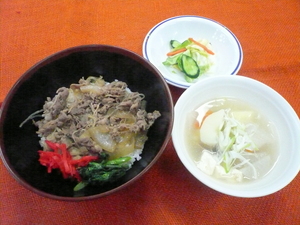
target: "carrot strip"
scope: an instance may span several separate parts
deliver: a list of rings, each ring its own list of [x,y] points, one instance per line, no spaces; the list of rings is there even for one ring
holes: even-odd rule
[[[200,128],[200,125],[198,121],[196,120],[194,124],[195,128],[198,129]]]
[[[199,129],[201,127],[204,121],[207,117],[213,113],[213,111],[209,110],[208,110],[204,116],[202,120],[200,126],[199,124]]]
[[[212,55],[214,55],[214,52],[209,49],[204,45],[200,43],[192,38],[189,38],[190,41],[194,42],[194,43],[202,48],[208,53]]]
[[[181,53],[187,50],[186,48],[180,48],[182,49],[175,50],[168,53],[167,52],[167,56],[171,56],[175,55],[179,53]]]
[[[250,153],[254,153],[254,151],[253,150],[245,149],[245,151]]]
[[[209,110],[208,110],[203,117],[201,123],[197,121],[196,121],[194,125],[196,127],[194,128],[200,129],[204,121],[207,117],[213,113],[213,111]]]

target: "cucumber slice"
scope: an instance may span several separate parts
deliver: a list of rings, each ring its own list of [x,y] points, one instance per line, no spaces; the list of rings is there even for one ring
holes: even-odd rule
[[[189,83],[193,83],[195,79],[188,77],[185,73],[184,76],[185,80]]]
[[[176,62],[178,67],[181,71],[183,71],[182,64],[182,55],[184,54],[182,54],[177,58]]]
[[[178,46],[182,44],[178,41],[176,40],[172,40],[171,39],[170,44],[172,48],[176,48]]]
[[[200,73],[200,71],[199,66],[198,66],[196,61],[191,57],[184,54],[183,54],[181,58],[181,64],[183,71],[189,78],[193,78],[194,79],[198,77]]]

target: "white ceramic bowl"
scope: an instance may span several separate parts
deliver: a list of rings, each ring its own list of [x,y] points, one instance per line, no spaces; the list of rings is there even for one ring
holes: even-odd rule
[[[179,72],[174,73],[174,69],[168,68],[161,63],[167,59],[166,53],[170,51],[170,40],[177,40],[181,42],[191,37],[197,40],[200,39],[205,39],[209,40],[215,53],[214,59],[215,63],[207,74],[202,75],[198,80],[199,81],[204,78],[221,74],[228,75],[236,75],[242,65],[243,57],[242,47],[236,36],[227,28],[221,24],[211,19],[198,16],[190,16],[179,16],[170,18],[163,21],[154,26],[148,33],[145,38],[143,44],[143,56],[156,66],[169,84],[182,88],[187,88],[192,84],[185,81],[183,74]]]
[[[267,85],[253,79],[236,75],[238,76],[225,76],[208,78],[191,86],[180,97],[175,106],[174,112],[175,114],[172,135],[174,146],[179,157],[184,165],[192,175],[204,184],[217,191],[228,195],[240,197],[257,197],[269,195],[280,190],[290,183],[295,178],[299,171],[300,167],[300,124],[298,116],[288,102],[278,93]],[[213,99],[225,96],[235,98],[243,101],[256,108],[263,114],[276,124],[276,128],[279,139],[279,157],[273,169],[266,175],[253,181],[238,183],[227,183],[207,175],[198,169],[195,163],[191,158],[187,150],[184,138],[185,128],[184,130],[187,115],[201,105]]]

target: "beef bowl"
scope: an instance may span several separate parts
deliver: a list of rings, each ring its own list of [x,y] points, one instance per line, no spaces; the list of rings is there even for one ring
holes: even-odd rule
[[[170,91],[164,79],[157,69],[144,58],[128,50],[113,46],[103,45],[87,45],[74,47],[56,53],[40,61],[23,74],[9,92],[1,107],[0,122],[0,135],[1,157],[5,166],[13,177],[22,185],[32,191],[42,196],[60,200],[69,200],[74,201],[92,199],[105,196],[130,185],[149,170],[161,155],[170,139],[173,121],[173,103]]]

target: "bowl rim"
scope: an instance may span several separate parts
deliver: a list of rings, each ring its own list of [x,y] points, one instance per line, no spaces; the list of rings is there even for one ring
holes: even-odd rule
[[[174,107],[174,123],[172,133],[172,139],[174,146],[176,152],[181,162],[184,166],[198,181],[210,188],[221,193],[231,196],[235,197],[250,198],[261,197],[269,195],[274,193],[282,189],[288,185],[296,177],[299,172],[300,168],[300,164],[293,166],[294,170],[289,174],[283,183],[279,184],[275,187],[267,190],[264,190],[258,193],[249,193],[248,191],[240,190],[239,191],[229,190],[231,188],[221,188],[217,185],[213,184],[214,182],[207,181],[206,179],[203,180],[198,176],[194,173],[194,170],[186,158],[190,158],[187,154],[182,151],[180,147],[181,146],[185,145],[180,143],[176,137],[178,137],[178,133],[175,131],[179,129],[178,128],[179,111],[184,103],[184,101],[187,97],[191,93],[195,90],[199,89],[198,85],[205,85],[208,83],[214,83],[219,79],[216,77],[212,77],[207,79],[200,84],[192,86],[183,93],[180,97],[176,103]],[[287,100],[275,90],[269,86],[259,81],[252,78],[240,75],[238,75],[233,77],[223,76],[223,78],[228,80],[233,79],[232,81],[242,80],[243,81],[249,81],[254,84],[262,86],[264,88],[264,92],[273,94],[276,98],[278,100],[285,106],[285,110],[287,110],[292,117],[292,121],[298,121],[299,123],[293,124],[293,131],[295,128],[300,136],[300,122],[299,118],[294,110]],[[296,141],[296,146],[300,146],[300,140]],[[297,156],[300,160],[300,154],[298,151]]]
[[[146,35],[144,39],[142,47],[143,57],[150,61],[152,63],[149,58],[147,50],[149,40],[158,27],[167,23],[174,20],[180,20],[188,18],[202,21],[202,20],[211,22],[223,28],[232,36],[235,41],[236,45],[238,48],[239,55],[236,67],[233,70],[230,74],[225,74],[228,75],[236,75],[240,69],[242,65],[243,59],[243,52],[242,47],[240,42],[234,33],[228,28],[226,26],[215,20],[210,18],[196,15],[178,15],[180,16],[176,16],[168,18],[154,25]],[[187,84],[189,83],[184,84],[181,84],[173,80],[166,77],[165,77],[163,73],[161,73],[168,83],[174,86],[181,88],[186,89],[194,84],[195,83]]]
[[[65,201],[77,201],[90,200],[106,196],[125,188],[139,179],[156,163],[163,153],[167,145],[171,138],[171,134],[173,126],[174,116],[174,101],[169,87],[159,70],[147,60],[138,54],[128,49],[122,47],[104,44],[90,44],[86,45],[80,45],[67,48],[51,54],[41,59],[26,70],[17,80],[10,89],[4,100],[0,104],[0,158],[11,176],[20,184],[27,189],[43,197],[47,197],[47,198]],[[108,191],[97,194],[85,196],[77,196],[71,197],[54,195],[40,190],[28,184],[26,180],[19,176],[18,172],[13,167],[10,163],[4,149],[4,142],[2,137],[4,118],[7,112],[11,100],[15,92],[19,89],[23,82],[27,80],[38,70],[50,62],[54,62],[71,54],[84,51],[104,51],[124,55],[141,64],[150,70],[152,70],[161,81],[164,87],[166,95],[170,100],[168,103],[170,111],[170,122],[167,128],[166,137],[158,152],[148,165],[138,174],[134,177],[121,185]]]

